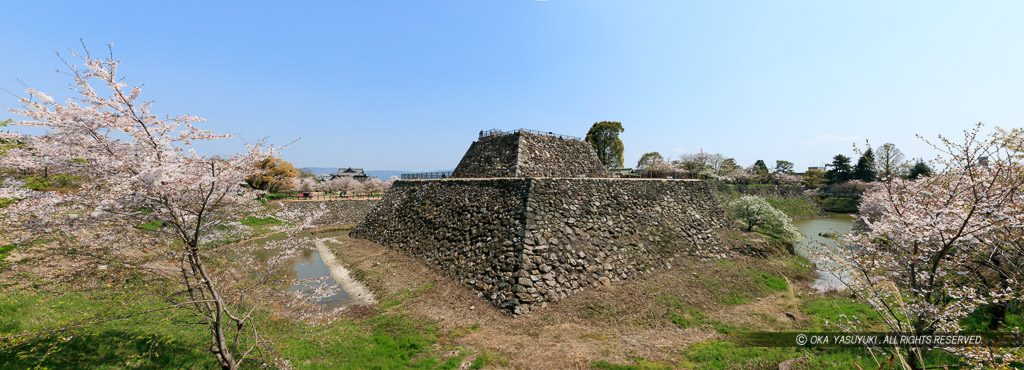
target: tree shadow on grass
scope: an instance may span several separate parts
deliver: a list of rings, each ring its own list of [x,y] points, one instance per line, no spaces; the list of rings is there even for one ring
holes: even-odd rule
[[[38,368],[67,369],[125,368],[214,368],[218,366],[212,355],[204,351],[204,346],[193,341],[187,341],[151,333],[133,332],[116,329],[87,331],[79,330],[41,337],[28,342],[9,348],[0,347],[0,368],[15,368],[19,369]]]

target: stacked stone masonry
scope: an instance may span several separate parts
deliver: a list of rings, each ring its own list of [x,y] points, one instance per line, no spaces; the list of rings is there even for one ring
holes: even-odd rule
[[[396,182],[392,188],[351,234],[413,255],[467,284],[494,305],[515,314],[524,313],[550,302],[561,300],[586,288],[632,278],[655,269],[668,267],[679,257],[726,258],[734,254],[721,240],[715,229],[730,227],[730,222],[708,183],[696,181],[645,179],[509,178],[493,179],[404,180]]]
[[[453,178],[541,177],[607,177],[608,173],[599,160],[591,145],[583,141],[521,131],[516,131],[512,133],[482,138],[472,144],[452,174]]]
[[[326,207],[326,212],[313,221],[315,225],[335,225],[354,224],[360,222],[365,216],[378,202],[378,200],[333,200],[325,201],[303,200],[296,201],[287,201],[281,202],[282,206],[290,210],[297,211],[303,214],[312,214],[317,211],[321,206]]]

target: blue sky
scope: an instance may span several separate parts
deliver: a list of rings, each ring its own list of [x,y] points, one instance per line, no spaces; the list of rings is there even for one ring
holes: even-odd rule
[[[66,98],[68,78],[53,71],[61,65],[53,51],[79,48],[79,36],[95,51],[112,42],[124,76],[146,85],[142,98],[154,100],[157,114],[195,114],[208,119],[207,128],[253,140],[265,137],[280,145],[301,136],[283,155],[298,166],[340,166],[419,171],[453,168],[482,128],[529,128],[583,137],[591,124],[605,119],[623,122],[626,165],[633,165],[643,152],[658,151],[669,157],[701,150],[734,156],[740,164],[783,159],[795,162],[798,170],[827,161],[837,153],[852,155],[851,144],[894,142],[909,158],[936,154],[914,136],[954,135],[976,122],[1005,127],[1021,127],[1024,113],[1024,4],[1018,2],[864,1],[754,1],[690,2],[676,1],[454,0],[450,1],[200,2],[5,2],[0,31],[0,88],[21,93],[24,84]],[[224,153],[242,150],[240,140],[201,146],[205,152]],[[0,107],[16,106],[16,98],[0,91]],[[18,118],[4,110],[0,118]]]

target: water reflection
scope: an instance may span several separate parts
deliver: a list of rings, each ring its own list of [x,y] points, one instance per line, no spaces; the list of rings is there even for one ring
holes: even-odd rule
[[[321,305],[323,309],[333,309],[349,304],[352,300],[348,293],[337,284],[331,276],[329,267],[324,263],[318,251],[311,240],[308,245],[302,245],[303,249],[288,261],[283,264],[280,271],[284,276],[285,280],[292,281],[291,285],[284,289],[291,292],[299,292],[310,298],[309,302],[314,304]],[[332,230],[334,231],[318,232],[305,231],[293,236],[297,238],[330,238],[344,235],[345,230]],[[256,245],[262,245],[270,241],[282,240],[288,236],[282,233],[251,241]],[[258,258],[267,258],[274,253],[270,251],[257,251],[254,255]]]
[[[330,277],[330,269],[323,261],[317,249],[303,249],[293,260],[290,264],[291,270],[294,275],[293,281],[295,281],[287,290],[311,294],[313,297],[311,303],[329,306],[325,308],[332,308],[346,304],[350,296]],[[333,293],[319,298],[318,292],[326,291]]]
[[[828,267],[838,265],[836,261],[824,259],[812,251],[818,251],[822,248],[838,248],[838,242],[833,238],[850,233],[854,220],[850,214],[831,213],[828,217],[795,221],[794,225],[805,237],[801,243],[795,248],[796,253],[814,262],[818,267],[818,278],[811,286],[819,291],[846,289],[838,278],[828,271]],[[832,237],[825,236],[830,234]]]

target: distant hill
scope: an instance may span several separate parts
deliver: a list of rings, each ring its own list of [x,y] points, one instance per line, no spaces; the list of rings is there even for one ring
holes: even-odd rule
[[[410,173],[413,171],[407,171],[385,170],[369,170],[364,172],[371,176],[377,177],[383,181],[387,181],[391,176],[399,176],[405,173]]]
[[[380,179],[383,181],[387,181],[392,176],[399,176],[406,173],[424,172],[426,171],[387,170],[365,170],[364,172],[369,175]],[[338,169],[337,167],[305,167],[304,169],[318,176],[327,174],[336,173]],[[443,171],[452,171],[450,169]]]
[[[331,173],[335,173],[338,169],[338,168],[315,167],[305,167],[301,169],[303,169],[308,171],[312,173],[317,176]]]

